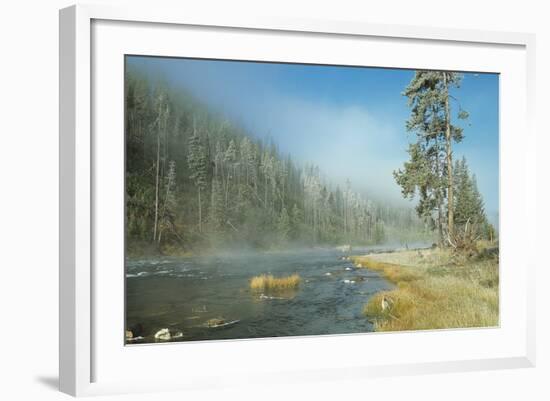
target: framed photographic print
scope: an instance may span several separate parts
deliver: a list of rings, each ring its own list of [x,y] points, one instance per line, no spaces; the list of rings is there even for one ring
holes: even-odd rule
[[[529,366],[534,364],[533,260],[529,259],[534,211],[532,197],[535,192],[532,120],[534,38],[529,35],[335,22],[258,19],[237,21],[141,9],[116,9],[100,6],[76,6],[60,11],[60,203],[60,390],[75,395],[243,385],[250,380],[266,382],[389,375]]]

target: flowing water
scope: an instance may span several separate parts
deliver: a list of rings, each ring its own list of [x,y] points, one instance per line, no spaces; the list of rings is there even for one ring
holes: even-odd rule
[[[126,313],[127,327],[131,329],[134,335],[144,337],[132,343],[146,343],[155,341],[154,336],[160,329],[167,328],[172,334],[179,333],[180,337],[172,341],[227,339],[353,333],[373,331],[372,323],[362,315],[362,309],[372,295],[393,287],[376,272],[362,268],[356,269],[351,261],[342,259],[344,253],[333,249],[310,249],[301,251],[241,254],[237,256],[227,255],[213,257],[161,258],[138,260],[126,260]],[[249,278],[264,273],[271,273],[277,277],[298,273],[302,279],[298,290],[282,293],[266,293],[250,291]],[[225,327],[208,327],[206,322],[213,318],[239,322]],[[363,254],[374,251],[374,248],[353,249],[353,254]]]

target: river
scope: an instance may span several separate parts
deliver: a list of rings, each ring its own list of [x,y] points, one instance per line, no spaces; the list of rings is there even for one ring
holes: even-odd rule
[[[362,315],[362,309],[372,295],[380,291],[391,289],[392,285],[380,276],[377,272],[362,268],[356,269],[350,260],[342,260],[343,253],[335,249],[319,249],[279,252],[255,252],[203,257],[139,259],[128,259],[126,263],[126,323],[135,336],[144,337],[131,343],[147,343],[155,341],[154,334],[165,327],[180,337],[171,341],[211,340],[369,332],[374,330],[371,322]],[[266,294],[250,291],[249,278],[264,273],[280,276],[298,273],[302,279],[298,290],[282,294]],[[206,327],[206,322],[213,317],[238,322],[229,326],[213,328]],[[352,250],[352,254],[364,254],[381,249],[373,247]]]

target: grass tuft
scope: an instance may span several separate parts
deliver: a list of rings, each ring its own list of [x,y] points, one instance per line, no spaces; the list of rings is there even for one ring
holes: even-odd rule
[[[264,274],[262,275],[253,277],[250,281],[250,288],[256,291],[279,290],[287,290],[296,288],[299,286],[301,279],[298,274],[293,274],[289,276],[277,278],[270,274]]]

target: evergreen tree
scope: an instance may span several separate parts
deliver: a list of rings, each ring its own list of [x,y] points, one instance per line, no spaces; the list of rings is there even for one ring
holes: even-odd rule
[[[417,194],[419,199],[416,208],[417,215],[425,220],[430,222],[432,228],[437,228],[439,237],[440,244],[444,242],[443,231],[443,216],[442,212],[443,204],[443,197],[442,178],[438,169],[433,165],[439,166],[439,159],[435,156],[438,151],[437,146],[428,146],[424,143],[414,143],[409,145],[408,152],[410,156],[410,160],[404,164],[404,170],[399,169],[393,173],[397,183],[401,186],[403,196],[412,200]],[[434,212],[437,212],[437,217],[434,217]]]
[[[377,221],[374,227],[374,235],[373,239],[375,244],[380,244],[384,242],[386,238],[385,232],[384,223],[383,221]]]
[[[497,233],[495,228],[492,224],[487,221],[484,227],[484,231],[483,232],[484,238],[488,240],[492,243],[493,242],[497,239]]]
[[[486,217],[484,204],[482,196],[478,189],[476,176],[474,173],[471,177],[473,191],[474,211],[474,219],[478,224],[483,225],[487,219]]]
[[[213,233],[220,233],[224,231],[224,223],[225,219],[224,212],[224,198],[223,189],[219,179],[215,176],[212,181],[211,202],[210,206],[209,219],[210,231]]]
[[[437,71],[417,71],[415,75],[403,93],[408,99],[411,114],[406,126],[408,131],[415,132],[417,137],[416,142],[411,144],[409,148],[410,161],[405,164],[405,169],[395,171],[394,176],[397,182],[402,188],[403,195],[412,199],[417,191],[420,197],[417,209],[419,216],[433,219],[432,214],[437,211],[437,225],[441,244],[444,244],[444,226],[449,233],[453,233],[454,219],[454,203],[452,146],[453,142],[460,142],[463,138],[462,129],[452,124],[450,101],[451,96],[449,92],[451,87],[459,87],[461,75],[456,73]],[[447,202],[447,215],[445,220],[442,213],[445,198]],[[461,111],[458,118],[467,118],[467,112]]]
[[[190,177],[197,189],[198,193],[198,215],[199,232],[202,232],[202,216],[201,191],[207,186],[207,172],[208,164],[205,150],[194,126],[194,133],[189,140],[189,151],[187,160],[190,172]]]
[[[162,235],[166,230],[170,230],[176,234],[175,229],[174,222],[176,211],[176,190],[175,186],[176,180],[176,165],[174,161],[169,162],[168,172],[165,178],[165,190],[164,203],[162,209],[159,225],[158,243],[161,244]]]
[[[290,218],[286,209],[283,207],[279,216],[277,227],[278,234],[280,242],[285,243],[287,242],[290,236],[291,231],[291,227]]]
[[[472,226],[476,235],[484,237],[491,240],[494,236],[494,228],[488,221],[485,212],[483,199],[478,189],[475,174],[471,175],[465,158],[463,156],[462,160],[455,162],[454,177],[454,182],[456,190],[455,215],[456,228],[463,229],[467,223]]]
[[[224,154],[224,164],[226,167],[226,175],[225,198],[225,207],[228,208],[229,198],[229,194],[232,183],[235,178],[235,164],[237,159],[236,148],[235,144],[233,139],[231,139],[226,150]]]
[[[240,152],[244,173],[246,186],[250,185],[251,177],[251,173],[255,166],[254,165],[252,145],[250,141],[247,137],[243,137],[240,144]]]
[[[471,224],[476,215],[476,203],[474,195],[474,190],[473,183],[470,177],[468,168],[465,157],[461,160],[457,160],[455,163],[454,180],[454,184],[456,188],[456,201],[454,205],[454,213],[457,226],[462,226],[469,220]]]
[[[296,203],[295,203],[292,209],[291,216],[291,237],[294,239],[298,239],[302,230],[302,229],[304,218],[302,211],[298,206]]]
[[[159,91],[156,97],[156,104],[155,104],[157,111],[156,124],[157,128],[156,133],[156,152],[155,171],[156,169],[155,178],[155,201],[154,205],[155,211],[155,217],[153,229],[153,241],[157,240],[160,199],[160,187],[162,179],[161,176],[162,173],[160,168],[161,160],[161,138],[164,138],[164,144],[166,144],[166,128],[169,110],[168,104],[166,100],[166,96],[163,91]]]
[[[264,177],[264,208],[267,209],[268,205],[268,196],[269,184],[271,180],[271,177],[273,173],[273,160],[271,156],[268,151],[264,151],[262,155],[260,167],[262,173]]]

